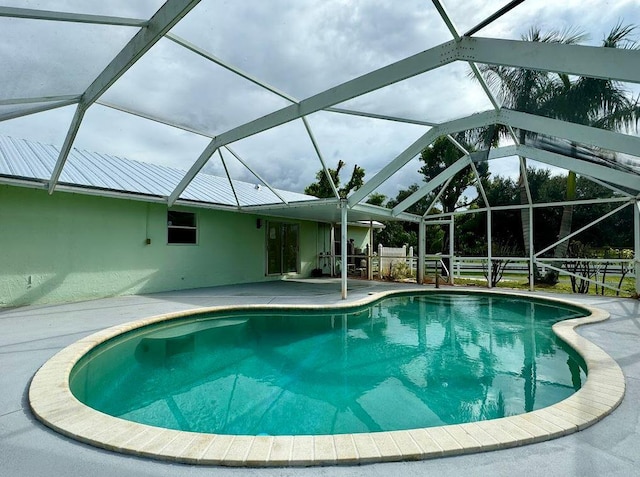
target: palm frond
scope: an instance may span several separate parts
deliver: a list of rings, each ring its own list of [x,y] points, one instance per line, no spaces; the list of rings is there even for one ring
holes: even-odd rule
[[[578,44],[588,39],[588,35],[577,28],[573,27],[558,31],[559,30],[554,30],[547,32],[542,32],[539,26],[532,26],[525,35],[520,38],[524,41],[531,41],[551,43]]]
[[[638,49],[640,46],[636,40],[631,37],[637,29],[637,25],[624,25],[620,22],[610,31],[608,35],[603,41],[603,46],[606,47],[628,49]]]

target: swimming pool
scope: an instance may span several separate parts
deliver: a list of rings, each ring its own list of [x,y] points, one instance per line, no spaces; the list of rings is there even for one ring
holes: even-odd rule
[[[97,412],[73,400],[66,409],[44,415],[54,405],[31,399],[35,413],[52,427],[80,439],[107,448],[189,462],[258,465],[272,465],[347,462],[419,458],[504,447],[564,435],[596,421],[616,407],[624,391],[609,358],[605,379],[612,392],[608,396],[589,385],[601,375],[599,349],[585,342],[579,347],[590,373],[586,383],[579,356],[565,350],[556,336],[533,328],[518,329],[513,307],[521,308],[525,322],[550,324],[558,319],[573,318],[555,325],[572,345],[579,337],[570,331],[581,322],[605,318],[592,313],[590,318],[577,318],[581,309],[564,304],[559,307],[543,300],[525,301],[485,294],[460,295],[423,293],[412,296],[393,296],[362,307],[336,309],[323,319],[313,307],[298,311],[275,309],[216,310],[217,318],[169,316],[148,320],[90,337],[74,351],[70,366],[66,361],[63,372],[74,394],[97,408],[141,423],[120,420]],[[141,388],[153,392],[136,405],[134,397],[114,398],[122,391],[103,387],[118,380],[125,389]],[[124,364],[127,374],[116,364],[126,352],[109,353],[117,342],[130,349],[136,365]],[[154,396],[179,374],[192,378],[189,386],[179,385],[177,391]],[[198,418],[194,410],[208,398],[215,404]],[[38,372],[30,393],[32,398],[43,388]],[[499,343],[516,352],[497,359]],[[147,420],[158,415],[170,416],[167,424]],[[163,329],[140,328],[155,321],[163,322]],[[86,372],[93,367],[104,373],[101,379]],[[226,388],[226,395],[211,395],[212,388]],[[217,357],[210,357],[212,347],[224,351]],[[100,432],[91,431],[90,422],[103,426]],[[454,360],[459,364],[451,370],[443,365]],[[318,385],[330,377],[328,391]],[[599,357],[596,361],[589,358],[590,348]],[[267,456],[261,460],[251,456],[261,452]],[[385,336],[385,341],[372,340],[376,335]],[[489,312],[481,319],[478,314],[481,309]],[[256,354],[266,358],[257,365]],[[191,397],[186,387],[198,390]],[[302,426],[286,427],[295,420]],[[215,379],[204,382],[202,374]],[[374,342],[373,350],[363,346]],[[478,422],[457,424],[470,419]]]
[[[534,300],[484,295],[421,294],[390,297],[347,311],[322,310],[303,313],[293,310],[211,313],[148,326],[106,342],[81,359],[71,374],[70,385],[73,394],[86,405],[111,415],[140,423],[186,431],[241,435],[313,435],[389,431],[456,424],[520,414],[557,403],[577,391],[586,377],[582,359],[553,333],[550,327],[557,321],[586,316],[583,310]]]

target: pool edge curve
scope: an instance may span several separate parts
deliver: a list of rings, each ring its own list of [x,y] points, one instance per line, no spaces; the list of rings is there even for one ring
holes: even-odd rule
[[[28,398],[32,412],[43,424],[68,437],[104,449],[137,456],[190,464],[260,467],[273,466],[300,466],[354,464],[408,460],[419,460],[507,448],[548,440],[573,433],[595,424],[613,411],[621,402],[625,393],[625,380],[621,368],[607,353],[575,331],[576,327],[608,320],[609,314],[605,311],[558,298],[519,293],[516,295],[582,308],[591,314],[587,317],[564,320],[553,325],[553,331],[581,355],[587,366],[588,376],[582,388],[566,399],[551,406],[523,414],[496,419],[446,426],[384,432],[309,436],[254,436],[207,434],[165,429],[137,423],[107,415],[84,405],[73,396],[69,387],[69,376],[76,362],[95,346],[115,336],[149,324],[203,312],[259,308],[264,309],[310,309],[327,307],[314,305],[241,305],[208,307],[160,315],[108,328],[81,339],[58,352],[36,372],[29,387]],[[462,290],[413,288],[376,293],[357,301],[332,306],[337,309],[361,306],[391,295],[411,293],[454,293]],[[464,289],[464,293],[510,296],[515,294],[502,291]]]

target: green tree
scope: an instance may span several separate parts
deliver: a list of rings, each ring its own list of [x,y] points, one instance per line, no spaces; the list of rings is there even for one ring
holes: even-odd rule
[[[384,194],[376,192],[374,192],[367,197],[366,203],[373,205],[380,206],[384,206],[384,204],[387,198]]]
[[[380,231],[376,234],[376,249],[379,244],[389,247],[400,247],[406,244],[408,246],[418,246],[417,228],[414,224],[402,221],[384,221],[385,228]],[[385,206],[388,208],[392,208],[416,191],[418,188],[418,184],[412,184],[409,188],[399,191],[395,198],[388,200]],[[424,199],[408,209],[415,211],[424,203]]]
[[[343,187],[340,187],[340,172],[346,164],[344,161],[340,160],[337,165],[336,169],[327,169],[338,192],[340,198],[346,198],[349,193],[353,190],[358,190],[364,183],[365,170],[361,167],[355,165],[349,180]],[[325,171],[322,169],[316,173],[316,181],[305,188],[304,193],[310,195],[320,198],[334,198],[335,196],[333,189]]]
[[[419,170],[425,182],[429,182],[462,157],[463,153],[445,136],[441,136],[435,141],[424,149],[421,153],[420,160],[425,163]],[[453,176],[451,181],[446,189],[440,196],[439,201],[443,212],[454,212],[457,208],[469,205],[467,199],[463,194],[466,190],[476,182],[476,177],[471,168],[467,167]],[[476,164],[476,168],[481,178],[486,178],[488,173],[488,167],[486,162]],[[474,149],[469,145],[465,145],[466,149],[471,151]]]

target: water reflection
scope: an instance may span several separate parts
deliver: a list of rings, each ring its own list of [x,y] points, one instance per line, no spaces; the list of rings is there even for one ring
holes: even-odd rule
[[[567,397],[580,387],[585,375],[580,362],[551,332],[553,322],[579,315],[572,309],[506,298],[447,294],[394,297],[347,313],[320,314],[316,312],[265,314],[254,313],[234,314],[211,320],[189,321],[181,325],[130,334],[91,356],[74,371],[71,386],[78,398],[104,412],[140,422],[193,431],[248,434],[321,434],[404,429],[497,418],[545,407]]]

